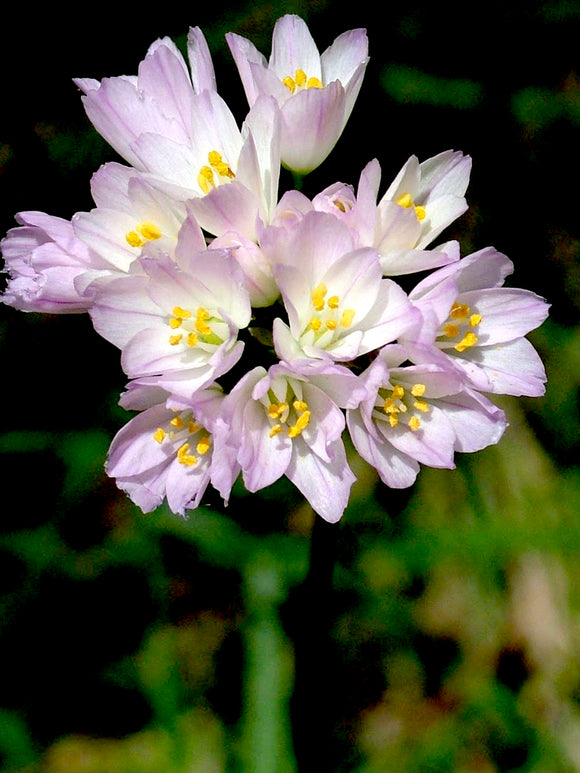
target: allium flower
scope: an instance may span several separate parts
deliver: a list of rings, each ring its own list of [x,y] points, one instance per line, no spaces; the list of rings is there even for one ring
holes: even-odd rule
[[[178,400],[160,388],[130,384],[120,403],[127,409],[140,410],[139,414],[129,421],[117,434],[111,444],[106,465],[107,472],[144,512],[150,512],[166,499],[169,507],[174,513],[185,515],[185,510],[197,507],[210,481],[211,468],[214,461],[212,436],[210,429],[218,413],[223,394],[219,388],[212,386],[200,391],[189,401]]]
[[[360,89],[368,60],[368,42],[365,30],[359,29],[343,33],[321,56],[306,24],[300,17],[289,14],[278,19],[273,31],[271,55],[269,61],[258,51],[252,42],[234,33],[227,33],[226,38],[238,68],[249,104],[253,105],[260,95],[269,94],[275,97],[281,109],[282,123],[281,156],[283,164],[288,168],[303,174],[311,171],[322,163],[337,142],[350,115]]]
[[[138,76],[105,78],[100,82],[93,79],[76,79],[75,83],[84,91],[83,101],[88,116],[97,130],[125,160],[143,173],[147,173],[155,184],[183,201],[212,194],[211,201],[195,213],[203,228],[216,235],[222,231],[224,214],[228,223],[245,236],[252,238],[258,216],[267,221],[276,201],[279,172],[276,105],[273,99],[264,98],[253,107],[240,130],[230,109],[216,91],[215,76],[203,34],[196,28],[190,30],[188,47],[193,81],[189,76],[185,62],[177,47],[167,37],[154,42],[140,66]],[[235,183],[227,193],[216,193],[225,183]]]
[[[248,372],[224,399],[221,415],[216,427],[215,446],[220,465],[214,472],[212,483],[225,498],[240,471],[247,491],[255,492],[277,481],[285,474],[303,494],[317,513],[330,523],[339,520],[348,502],[350,489],[355,478],[347,462],[345,449],[341,437],[345,424],[344,414],[325,390],[316,384],[317,375],[326,386],[336,378],[335,395],[344,391],[343,379],[356,378],[351,374],[343,376],[341,366],[334,366],[334,372],[324,369],[311,373],[310,380],[281,362],[266,371],[261,365]],[[362,384],[358,391],[358,400],[363,395]]]
[[[334,217],[325,213],[309,212],[292,229],[276,228],[265,234],[261,244],[274,263],[274,272],[289,319],[289,326],[279,318],[274,323],[274,338],[278,355],[287,360],[309,357],[348,361],[392,341],[411,324],[416,313],[403,290],[391,280],[383,279],[377,252],[369,248],[357,249],[352,234],[346,226]]]
[[[411,301],[422,311],[421,323],[404,334],[405,345],[412,350],[414,361],[431,360],[438,355],[430,350],[435,347],[440,356],[449,362],[474,388],[486,392],[514,395],[539,396],[544,394],[546,377],[544,366],[532,345],[525,337],[531,331],[541,325],[548,315],[549,306],[544,299],[527,290],[502,287],[504,280],[513,270],[513,263],[504,255],[490,247],[463,258],[457,263],[435,271],[418,284],[410,294]]]
[[[187,398],[230,369],[242,355],[243,343],[237,340],[238,329],[246,327],[250,319],[250,304],[242,273],[229,251],[216,249],[190,254],[178,265],[168,258],[139,258],[141,274],[125,276],[108,283],[98,291],[90,313],[97,332],[122,350],[122,365],[129,378],[148,378],[177,395]]]
[[[503,412],[481,395],[466,388],[459,374],[446,364],[403,365],[409,356],[403,346],[394,345],[384,347],[361,377],[370,395],[356,408],[347,412],[347,422],[352,441],[359,454],[376,469],[382,481],[390,487],[401,488],[413,485],[421,464],[437,468],[454,468],[454,451],[473,452],[498,442],[506,426]]]
[[[21,212],[16,217],[19,227],[11,229],[1,243],[2,252],[5,262],[5,270],[9,275],[7,287],[2,297],[3,302],[20,310],[50,313],[75,313],[87,311],[91,304],[90,299],[84,296],[77,283],[89,273],[112,275],[115,267],[93,251],[90,247],[76,236],[71,222],[66,220],[39,212]]]

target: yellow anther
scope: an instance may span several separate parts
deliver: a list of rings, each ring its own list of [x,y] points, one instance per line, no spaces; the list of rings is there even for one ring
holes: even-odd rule
[[[412,386],[411,390],[411,394],[415,397],[419,397],[423,396],[426,390],[426,385],[421,383],[417,383]]]
[[[337,309],[339,305],[339,297],[335,295],[333,295],[328,299],[327,304],[331,309]]]
[[[285,403],[272,403],[268,408],[268,413],[269,417],[273,419],[277,419],[281,418],[284,413],[288,410],[288,405]]]
[[[328,319],[326,322],[326,326],[328,330],[335,330],[337,327],[337,321],[334,319]]]
[[[216,167],[224,162],[221,155],[218,151],[213,150],[208,153],[208,161],[211,167]]]
[[[453,319],[463,320],[467,319],[467,318],[470,313],[470,308],[468,305],[455,303],[453,306],[450,313],[450,317]]]
[[[180,327],[182,323],[183,320],[178,318],[170,318],[169,323],[169,324],[172,329],[176,329]]]
[[[206,435],[197,443],[196,448],[197,453],[203,456],[209,451],[211,445],[209,436]]]
[[[311,414],[310,411],[305,411],[297,420],[297,422],[288,429],[288,433],[289,437],[293,438],[299,436],[306,427],[308,426]]]
[[[187,344],[189,347],[193,347],[197,345],[198,341],[198,337],[196,333],[193,332],[189,332],[187,336]]]
[[[291,76],[286,76],[282,81],[283,85],[284,85],[293,93],[295,92],[296,88],[296,84],[294,80]]]
[[[327,288],[324,283],[320,283],[319,285],[312,290],[311,297],[313,306],[316,310],[321,311],[324,307],[324,299],[327,293]]]
[[[200,429],[199,425],[196,424],[193,420],[189,420],[188,423],[187,427],[188,433],[192,434],[193,433]]]
[[[162,443],[166,436],[166,432],[161,428],[158,428],[154,434],[153,436],[154,440],[160,444]]]
[[[293,403],[293,407],[296,411],[301,413],[307,410],[308,408],[308,403],[304,401],[296,400]]]
[[[444,333],[446,337],[451,338],[456,337],[459,333],[459,327],[454,324],[447,324],[444,328]]]
[[[172,420],[171,418],[170,424],[174,427],[179,429],[183,428],[185,423],[184,422],[183,418],[179,416],[175,416]]]
[[[463,339],[454,346],[455,350],[461,353],[467,349],[472,347],[478,342],[478,338],[473,332],[469,331],[463,338]]]
[[[209,193],[211,189],[215,187],[214,176],[212,169],[208,166],[203,166],[200,171],[198,175],[197,182],[201,189],[205,194]]]
[[[343,202],[336,198],[333,202],[336,207],[343,213],[346,213],[346,208]]]
[[[414,408],[420,412],[423,413],[428,413],[430,409],[428,404],[426,402],[422,401],[415,401],[414,404]]]
[[[395,414],[389,414],[388,419],[390,426],[394,428],[398,425],[399,421],[398,416]]]
[[[192,312],[188,310],[182,308],[178,306],[175,306],[172,311],[175,316],[182,319],[186,319],[192,317]]]
[[[178,449],[177,454],[178,462],[186,466],[192,466],[196,464],[198,460],[197,458],[189,453],[190,449],[190,443],[185,443]]]
[[[269,434],[269,437],[273,437],[280,433],[282,430],[282,426],[281,424],[277,424],[271,427]]]
[[[400,206],[405,208],[409,208],[413,205],[413,201],[412,197],[410,193],[406,193],[402,195],[396,200],[396,204]]]
[[[140,235],[135,231],[131,231],[126,234],[126,240],[131,247],[143,247],[144,241]]]
[[[314,317],[313,317],[309,323],[309,327],[315,332],[319,330],[321,326],[321,322],[320,318]]]
[[[392,398],[387,398],[384,402],[383,408],[386,414],[395,414],[399,412],[399,408]]]
[[[475,313],[470,316],[469,322],[472,327],[479,325],[482,319],[481,315],[477,313]]]
[[[295,73],[294,79],[296,84],[299,88],[304,86],[307,82],[307,76],[305,72],[301,69],[297,69]]]
[[[409,420],[408,425],[412,431],[416,431],[420,428],[421,424],[420,420],[417,416],[412,416]]]
[[[420,205],[416,205],[414,208],[418,220],[421,221],[426,217],[426,210],[424,206]]]
[[[405,391],[403,387],[401,385],[397,385],[393,388],[392,393],[392,397],[395,399],[400,399],[405,396]]]
[[[308,78],[308,80],[306,84],[306,88],[323,88],[323,84],[319,78],[313,76],[313,77]]]
[[[174,346],[178,344],[179,344],[183,337],[183,335],[181,334],[176,334],[178,335],[173,335],[169,337],[169,341],[170,345]]]
[[[197,331],[202,334],[207,334],[211,332],[211,328],[207,325],[205,321],[209,318],[210,314],[206,309],[200,307],[197,312],[195,326]]]
[[[137,231],[141,234],[145,241],[152,241],[156,240],[160,238],[162,234],[161,230],[154,224],[148,221],[144,221],[138,226]]]
[[[341,316],[340,323],[342,327],[347,328],[352,324],[353,319],[355,315],[355,310],[351,309],[347,309],[343,311]]]

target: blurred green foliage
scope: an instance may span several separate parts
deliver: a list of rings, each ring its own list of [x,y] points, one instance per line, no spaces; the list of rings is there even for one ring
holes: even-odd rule
[[[95,335],[86,317],[45,317],[2,309],[0,322],[5,412],[0,442],[5,498],[0,533],[0,763],[6,773],[187,773],[329,771],[340,773],[494,773],[498,772],[571,773],[580,769],[580,527],[579,417],[580,365],[580,246],[575,162],[580,108],[577,49],[580,15],[577,1],[472,5],[449,3],[382,6],[361,2],[338,14],[333,3],[233,3],[153,14],[70,35],[46,10],[22,22],[24,47],[3,64],[5,120],[0,128],[0,181],[4,232],[20,209],[39,209],[65,217],[90,206],[89,174],[114,155],[89,127],[70,78],[134,72],[150,41],[168,33],[182,46],[188,25],[202,25],[214,54],[220,91],[242,116],[244,106],[222,36],[229,28],[252,38],[267,55],[273,21],[285,11],[304,15],[322,49],[346,28],[368,27],[372,57],[359,101],[334,155],[306,181],[313,193],[336,180],[355,184],[365,162],[379,157],[387,182],[412,153],[424,158],[453,146],[474,156],[469,211],[446,236],[460,239],[466,252],[492,244],[515,260],[514,284],[544,294],[552,305],[551,319],[531,337],[548,367],[548,394],[539,400],[501,400],[511,424],[499,446],[459,459],[455,471],[424,470],[411,491],[388,491],[355,455],[351,463],[359,478],[342,524],[316,535],[313,514],[287,482],[250,497],[239,487],[226,510],[212,496],[185,521],[161,509],[145,517],[102,473],[109,441],[128,418],[116,403],[124,383],[116,352]],[[308,574],[311,556],[335,568],[326,592],[312,593]],[[23,86],[41,74],[44,84],[32,99]]]

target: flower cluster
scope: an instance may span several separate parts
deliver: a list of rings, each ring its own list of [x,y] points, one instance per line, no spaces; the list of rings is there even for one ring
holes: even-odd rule
[[[455,452],[474,452],[500,440],[507,420],[489,396],[495,394],[539,396],[544,392],[545,374],[540,358],[524,336],[546,319],[548,304],[532,292],[502,286],[514,265],[492,246],[462,258],[457,241],[431,246],[444,229],[465,211],[471,160],[460,152],[447,151],[421,162],[412,155],[382,195],[380,163],[371,159],[355,187],[338,181],[311,198],[298,190],[278,191],[282,166],[301,176],[318,167],[338,141],[356,100],[369,58],[365,30],[346,31],[321,55],[303,19],[287,14],[276,22],[269,61],[246,39],[230,32],[226,37],[250,107],[241,128],[218,91],[210,51],[199,27],[189,30],[188,63],[170,38],[154,41],[134,76],[76,80],[89,120],[126,163],[105,163],[92,177],[93,210],[75,214],[70,221],[38,212],[21,212],[1,244],[9,280],[2,301],[18,309],[55,313],[88,312],[97,333],[119,348],[127,385],[119,402],[135,414],[113,439],[105,469],[146,513],[166,501],[173,512],[182,514],[199,504],[209,484],[227,502],[237,478],[253,493],[287,476],[322,518],[335,523],[344,512],[355,477],[348,463],[344,435],[390,488],[412,486],[421,465],[453,469]],[[423,272],[411,292],[404,290],[398,278]]]

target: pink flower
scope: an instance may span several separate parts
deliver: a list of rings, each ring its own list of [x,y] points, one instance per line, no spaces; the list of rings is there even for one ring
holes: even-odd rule
[[[211,386],[199,392],[189,401],[178,400],[160,388],[130,384],[120,403],[126,408],[141,411],[117,433],[111,444],[106,465],[107,472],[144,512],[150,512],[166,500],[172,512],[183,515],[186,509],[197,508],[210,481],[212,465],[214,461],[212,433],[209,428],[214,422],[223,396],[218,388]]]
[[[417,285],[410,294],[410,299],[421,312],[421,323],[407,331],[402,337],[415,362],[439,360],[449,363],[476,389],[486,392],[514,395],[539,396],[544,394],[546,377],[544,366],[538,354],[525,336],[544,322],[548,314],[549,306],[543,298],[528,290],[502,287],[505,279],[513,270],[513,262],[492,247],[488,247],[434,272]]]
[[[39,212],[21,212],[15,217],[20,226],[10,230],[2,242],[1,246],[5,264],[5,270],[10,276],[1,301],[20,310],[50,313],[75,313],[87,311],[93,302],[79,288],[79,282],[88,276],[116,276],[115,267],[100,256],[76,236],[71,222],[66,220]]]
[[[319,212],[309,212],[291,228],[272,228],[262,236],[262,247],[274,263],[273,269],[288,316],[289,324],[278,318],[274,324],[274,339],[278,356],[289,361],[308,357],[342,361],[352,360],[394,340],[412,323],[416,311],[399,285],[388,279],[383,279],[377,252],[370,248],[357,249],[353,235],[347,226],[331,215]]]
[[[280,106],[282,121],[281,158],[285,166],[300,173],[309,172],[321,164],[337,142],[349,117],[359,92],[368,60],[368,42],[365,30],[359,29],[343,33],[321,56],[304,20],[289,13],[277,20],[273,31],[271,56],[268,62],[250,41],[234,33],[227,33],[226,38],[239,71],[250,107],[262,95],[273,95]]]
[[[399,345],[385,346],[361,377],[370,395],[358,407],[347,412],[347,422],[352,441],[359,454],[376,469],[382,481],[392,488],[402,488],[413,485],[421,464],[437,468],[454,468],[454,451],[473,452],[498,442],[506,426],[503,412],[480,394],[466,388],[459,374],[446,363],[425,363],[418,365],[403,365],[408,356],[406,350]]]
[[[224,399],[221,416],[216,426],[215,443],[220,464],[214,468],[212,483],[225,498],[240,471],[247,491],[255,492],[277,481],[281,476],[286,475],[308,500],[315,511],[327,521],[334,522],[340,519],[348,503],[350,489],[355,478],[348,465],[341,436],[345,426],[344,414],[325,389],[335,376],[337,380],[334,395],[345,393],[341,366],[333,366],[334,374],[324,366],[317,372],[310,372],[310,379],[281,363],[267,370],[260,366],[247,373]],[[346,379],[356,378],[350,373]]]
[[[138,261],[141,273],[122,277],[107,284],[97,292],[91,314],[96,331],[122,350],[122,365],[129,378],[149,379],[177,395],[187,398],[227,371],[239,360],[244,344],[237,340],[237,332],[249,324],[251,309],[243,274],[229,251],[215,249],[185,254],[179,265],[166,257],[142,258]]]

